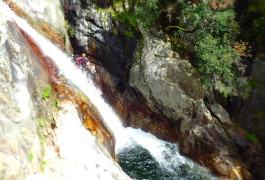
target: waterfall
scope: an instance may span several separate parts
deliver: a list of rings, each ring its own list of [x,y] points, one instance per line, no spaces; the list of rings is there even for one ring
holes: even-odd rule
[[[59,73],[65,76],[69,82],[81,90],[91,101],[96,107],[106,123],[113,132],[116,139],[116,150],[118,157],[126,158],[126,153],[135,148],[144,149],[142,152],[150,154],[150,159],[152,159],[149,164],[154,163],[158,168],[160,173],[165,172],[166,174],[156,178],[165,179],[210,179],[211,175],[203,168],[197,165],[190,160],[182,156],[178,152],[177,145],[165,142],[148,133],[146,133],[138,129],[128,128],[123,127],[120,119],[102,97],[102,94],[99,89],[95,87],[91,80],[87,78],[85,74],[75,67],[71,61],[71,57],[61,50],[56,46],[37,32],[24,20],[18,17],[1,1],[0,3],[1,12],[15,21],[21,29],[31,36],[32,39],[39,44],[39,47],[45,55],[50,57],[59,69]],[[82,141],[82,143],[91,143],[95,140],[88,135],[91,141]],[[143,177],[127,172],[132,176],[137,176],[134,178],[143,179]],[[74,117],[70,117],[72,121],[75,120],[81,121]],[[124,161],[124,165],[130,161],[125,159]],[[71,124],[67,124],[68,128],[71,127]],[[83,158],[77,158],[82,162]],[[73,124],[73,126],[78,126],[77,124]],[[82,157],[80,153],[78,157]],[[143,174],[148,175],[148,172]],[[70,138],[65,136],[64,138]]]

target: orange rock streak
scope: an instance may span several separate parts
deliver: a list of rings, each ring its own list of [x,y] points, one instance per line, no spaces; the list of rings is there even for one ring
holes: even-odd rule
[[[80,111],[81,111],[83,123],[86,128],[95,136],[96,136],[98,141],[104,145],[110,154],[113,159],[115,159],[115,139],[112,132],[107,128],[103,122],[102,118],[92,103],[84,96],[80,92],[79,94],[63,83],[60,79],[58,72],[58,67],[52,62],[50,58],[44,55],[38,46],[38,45],[27,33],[20,29],[21,33],[28,42],[35,53],[38,57],[47,73],[52,85],[54,91],[59,99],[65,98],[77,104]]]

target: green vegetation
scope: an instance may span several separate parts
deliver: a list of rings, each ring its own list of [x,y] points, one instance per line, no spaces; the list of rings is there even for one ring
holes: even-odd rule
[[[53,93],[51,84],[47,84],[43,89],[42,93],[40,94],[37,90],[33,90],[36,97],[42,96],[41,97],[43,101],[39,103],[39,105],[38,109],[40,110],[36,119],[36,124],[39,142],[40,144],[40,152],[39,152],[35,154],[30,153],[28,156],[29,161],[31,162],[34,160],[36,160],[40,162],[40,166],[39,167],[41,171],[44,171],[47,163],[44,159],[45,159],[46,155],[46,147],[49,143],[51,134],[50,135],[51,128],[51,124],[54,123],[52,113],[53,112],[61,109],[58,106],[58,98],[57,100],[54,94]]]
[[[257,48],[259,50],[264,51],[264,45],[265,35],[265,25],[264,27],[265,21],[265,1],[263,0],[250,0],[249,3],[248,9],[240,16],[244,17],[240,19],[240,21],[242,25],[242,31],[244,31],[245,32],[243,38],[253,42],[253,46]]]
[[[45,148],[46,137],[44,135],[44,131],[46,131],[47,127],[48,129],[50,125],[49,118],[45,119],[43,118],[37,118],[38,126],[38,135],[41,147],[41,158],[43,159],[46,153]],[[44,169],[44,165],[47,163],[43,164],[42,162],[46,162],[42,160],[41,162],[40,169],[43,173]],[[34,158],[33,154],[31,158],[29,155],[29,159],[33,159]]]
[[[254,27],[259,29],[262,33],[265,33],[265,29],[264,25],[265,21],[265,1],[263,0],[253,0],[251,1],[250,2],[250,6],[249,4],[248,12],[253,13],[256,15],[254,19]]]
[[[67,32],[70,37],[74,37],[76,32],[75,33],[75,29],[71,26],[67,20],[65,20],[65,27]]]
[[[20,108],[17,107],[16,110],[16,112],[20,113],[21,112]]]
[[[122,26],[122,31],[125,36],[132,37],[139,34],[139,24],[147,31],[154,34],[162,30],[167,35],[167,39],[171,42],[171,46],[173,50],[179,53],[182,57],[189,58],[194,66],[200,74],[205,85],[210,89],[221,93],[224,97],[231,96],[238,96],[247,97],[253,85],[250,78],[245,77],[246,67],[243,60],[252,58],[253,50],[253,42],[250,42],[251,38],[250,34],[256,31],[257,37],[264,37],[265,33],[265,4],[263,0],[255,0],[251,1],[247,10],[247,15],[241,16],[236,14],[233,2],[226,0],[221,2],[213,0],[150,0],[146,1],[134,0],[114,0],[111,7],[106,9],[98,8],[100,12],[110,13],[112,19],[119,22]],[[245,38],[243,34],[248,34],[250,38]],[[245,27],[243,28],[244,24],[250,24]],[[117,36],[118,30],[114,30]],[[242,21],[243,17],[247,20]]]
[[[258,142],[258,139],[255,134],[249,133],[247,133],[245,137],[251,142],[255,143]]]
[[[52,103],[52,106],[54,110],[59,111],[60,109],[60,107],[58,107],[58,99],[54,99]]]
[[[101,12],[105,11],[101,8],[98,8],[99,13],[100,12]]]
[[[40,169],[43,173],[45,171],[45,167],[47,164],[47,162],[45,161],[41,161]]]
[[[122,11],[123,12],[112,11],[111,15],[112,19],[113,19],[120,22],[124,24],[125,30],[124,35],[129,37],[133,37],[134,36],[134,32],[138,31],[137,30],[138,25],[137,24],[136,17],[132,14],[130,12]]]
[[[242,127],[241,126],[240,123],[238,123],[234,122],[234,126],[238,128]]]
[[[207,1],[201,0],[197,2],[180,0],[178,1],[182,7],[180,14],[174,23],[183,28],[174,31],[173,43],[179,42],[185,47],[180,48],[181,44],[174,50],[178,51],[181,49],[188,49],[189,54],[194,53],[193,63],[202,76],[203,82],[210,88],[219,92],[225,96],[232,95],[236,96],[238,95],[247,96],[247,93],[243,89],[249,85],[248,79],[243,79],[241,69],[238,67],[242,67],[241,60],[241,56],[249,56],[246,52],[248,44],[242,41],[238,41],[239,27],[238,23],[235,20],[235,13],[230,4],[223,8],[213,10],[214,7]]]
[[[151,27],[154,26],[159,17],[161,13],[159,6],[158,7],[159,0],[149,0],[147,1],[137,1],[135,8],[135,15],[136,17],[147,30]]]
[[[263,131],[264,133],[265,131],[265,124],[263,124],[259,126],[259,130]]]
[[[40,127],[45,127],[45,120],[41,118],[37,118],[36,120],[37,120],[39,128]]]
[[[125,9],[125,1],[123,0],[118,0],[113,3],[113,4],[111,9],[107,9],[104,11],[108,12],[111,14],[112,19],[119,22],[124,25],[123,28],[124,28],[124,32],[123,33],[125,36],[132,37],[137,33],[139,32],[138,27],[138,22],[141,23],[146,30],[150,30],[152,26],[153,27],[157,25],[156,22],[158,19],[160,14],[159,5],[158,7],[159,0],[152,0],[144,1],[130,0],[128,1],[129,7],[130,8]],[[101,8],[97,9],[101,12],[103,11]]]
[[[108,25],[107,24],[107,19],[104,15],[101,19],[103,23],[104,26]]]
[[[260,112],[254,115],[253,116],[252,118],[256,119],[263,118],[265,117],[265,112]]]
[[[34,156],[31,152],[28,156],[29,161],[32,162],[33,162]]]
[[[52,95],[52,90],[51,92],[52,88],[51,85],[46,85],[42,94],[42,99],[46,100],[47,99]]]

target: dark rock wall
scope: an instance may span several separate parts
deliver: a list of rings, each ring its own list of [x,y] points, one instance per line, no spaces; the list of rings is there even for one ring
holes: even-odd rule
[[[237,102],[240,106],[241,107],[237,109],[236,113],[233,114],[236,121],[242,125],[242,127],[243,127],[252,133],[256,134],[260,141],[263,145],[264,148],[265,146],[265,78],[264,80],[265,66],[264,61],[265,57],[263,53],[260,53],[257,57],[255,61],[252,66],[251,73],[251,77],[255,84],[253,90],[250,95],[246,100],[237,101]]]
[[[108,15],[105,12],[96,10],[100,7],[105,7],[107,2],[103,1],[96,1],[96,4],[92,1],[85,1],[73,0],[71,1],[64,1],[63,5],[65,12],[66,17],[72,26],[75,30],[75,36],[70,38],[76,54],[88,53],[89,54],[98,61],[102,62],[105,68],[113,75],[123,81],[128,81],[128,69],[130,68],[133,56],[136,46],[137,42],[137,38],[130,38],[123,35],[119,32],[120,30],[118,24],[112,21]]]

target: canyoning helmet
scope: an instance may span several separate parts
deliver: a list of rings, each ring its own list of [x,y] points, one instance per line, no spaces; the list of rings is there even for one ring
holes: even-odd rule
[[[84,54],[83,52],[82,56],[86,56],[85,52]]]

